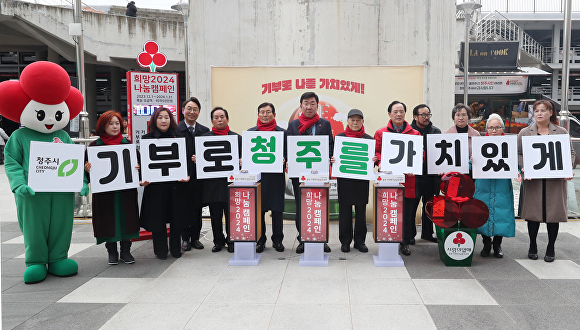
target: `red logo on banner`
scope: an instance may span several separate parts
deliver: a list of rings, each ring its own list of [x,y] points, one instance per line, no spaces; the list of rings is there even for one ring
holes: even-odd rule
[[[376,193],[376,234],[376,242],[401,242],[403,239],[403,206],[404,188],[377,188]]]
[[[159,52],[159,45],[154,41],[148,41],[144,44],[143,49],[144,51],[139,54],[137,58],[137,63],[142,67],[151,69],[150,72],[156,72],[156,68],[161,68],[167,64],[167,57],[163,53]]]
[[[234,178],[232,174],[229,179],[232,180],[234,180]]]
[[[238,188],[230,188],[230,239],[233,241],[245,241],[252,242],[257,240],[256,233],[256,192],[255,188],[242,187]]]
[[[328,211],[328,198],[327,196],[328,190],[324,188],[301,188],[301,226],[300,230],[301,240],[305,242],[327,242]]]

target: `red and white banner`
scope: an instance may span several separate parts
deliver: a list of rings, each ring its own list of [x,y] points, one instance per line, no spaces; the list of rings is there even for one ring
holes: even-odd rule
[[[256,188],[244,187],[238,188],[230,188],[230,203],[229,207],[230,217],[230,238],[232,241],[253,242],[257,240],[256,229]]]
[[[324,187],[300,187],[301,197],[301,221],[300,234],[302,242],[328,242],[328,186]]]
[[[526,76],[468,76],[468,92],[471,94],[514,94],[525,93],[527,89],[528,77]],[[464,94],[464,77],[455,76],[455,94]]]
[[[376,194],[375,207],[376,211],[375,218],[375,242],[402,242],[403,238],[403,208],[404,188],[392,187],[376,187]]]

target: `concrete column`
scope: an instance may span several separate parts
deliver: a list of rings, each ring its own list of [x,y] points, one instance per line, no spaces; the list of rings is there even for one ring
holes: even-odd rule
[[[559,89],[559,80],[558,82],[559,75],[561,70],[555,69],[554,69],[552,73],[552,77],[551,84],[552,89],[551,96],[550,96],[553,100],[557,101],[559,96],[558,87]]]
[[[95,129],[96,125],[97,117],[97,110],[96,87],[96,73],[94,65],[90,64],[85,64],[85,75],[86,83],[85,87],[86,99],[86,111],[88,112],[89,126],[91,130]]]
[[[126,109],[121,109],[120,91],[121,87],[121,82],[120,71],[119,67],[111,66],[110,68],[111,78],[110,76],[111,96],[111,110],[115,110],[120,112]]]
[[[53,48],[48,47],[47,61],[58,64],[60,63],[60,57],[59,53],[52,49]]]
[[[553,49],[553,63],[559,63],[560,57],[561,59],[560,50],[561,45],[560,42],[560,38],[562,26],[562,23],[558,22],[556,22],[553,27],[552,45]]]

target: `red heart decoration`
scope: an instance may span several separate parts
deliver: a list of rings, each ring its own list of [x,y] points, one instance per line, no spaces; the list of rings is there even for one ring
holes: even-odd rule
[[[489,210],[486,204],[480,200],[476,199],[471,199],[467,201],[462,203],[459,215],[461,222],[466,226],[470,228],[478,228],[485,224],[489,217]]]
[[[451,198],[455,197],[464,198],[472,198],[475,191],[474,181],[467,175],[456,172],[449,172],[442,177],[441,182],[440,188],[444,195]]]
[[[433,222],[437,226],[445,228],[449,228],[454,226],[457,224],[459,217],[459,206],[453,201],[442,196],[435,196],[427,202],[426,207],[426,212],[428,216]]]

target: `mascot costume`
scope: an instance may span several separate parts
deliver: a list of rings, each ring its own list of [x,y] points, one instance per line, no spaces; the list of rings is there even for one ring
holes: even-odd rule
[[[7,81],[0,83],[0,114],[13,121],[19,122],[25,127],[17,130],[12,134],[5,148],[5,171],[8,177],[11,189],[15,196],[18,222],[24,238],[25,248],[25,262],[27,267],[24,273],[24,282],[28,284],[41,282],[46,278],[47,272],[62,277],[76,275],[78,271],[78,262],[67,258],[72,234],[74,210],[74,192],[34,192],[28,185],[28,175],[30,151],[30,145],[32,141],[74,144],[68,134],[62,130],[70,120],[81,112],[84,102],[82,94],[70,84],[70,79],[66,71],[58,65],[50,62],[40,61],[29,65],[23,70],[19,81]],[[80,194],[87,196],[88,186],[84,185]]]

